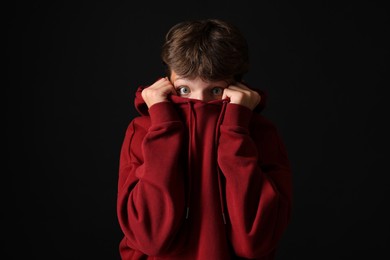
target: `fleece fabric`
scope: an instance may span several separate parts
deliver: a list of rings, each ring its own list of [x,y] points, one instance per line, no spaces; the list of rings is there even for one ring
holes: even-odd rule
[[[291,169],[286,149],[275,125],[261,113],[265,106],[266,97],[264,92],[258,91],[262,96],[262,101],[254,111],[240,105],[229,103],[229,99],[207,102],[175,96],[171,96],[169,101],[155,104],[148,109],[141,96],[142,86],[137,89],[134,103],[140,115],[132,119],[127,129],[121,149],[119,168],[117,211],[119,223],[124,235],[119,245],[119,249],[122,259],[189,259],[207,260],[250,259],[269,260],[274,259],[278,244],[289,223],[291,216],[292,192],[292,182]]]

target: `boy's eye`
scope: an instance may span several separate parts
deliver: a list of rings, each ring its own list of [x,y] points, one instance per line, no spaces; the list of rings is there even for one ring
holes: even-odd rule
[[[223,91],[223,88],[219,87],[216,87],[211,90],[211,91],[213,95],[222,95]]]
[[[181,88],[180,86],[177,90],[178,94],[181,95],[185,95],[190,93],[190,91],[189,87],[183,86]]]

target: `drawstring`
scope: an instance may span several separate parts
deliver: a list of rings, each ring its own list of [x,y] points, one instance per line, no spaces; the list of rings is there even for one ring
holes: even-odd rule
[[[189,100],[187,103],[188,105],[188,110],[189,126],[189,130],[188,157],[188,161],[187,165],[188,169],[187,168],[188,176],[188,191],[186,204],[186,219],[190,218],[189,217],[190,207],[190,201],[192,186],[192,141],[194,140],[193,133],[194,135],[193,123],[195,123],[195,120],[193,120],[193,109],[192,104]]]
[[[220,131],[220,127],[222,123],[224,116],[227,104],[227,100],[224,100],[222,104],[222,109],[218,119],[215,131],[215,144],[216,152],[215,154],[217,165],[216,164],[218,179],[218,184],[220,199],[221,211],[224,224],[226,224],[225,208],[222,184],[222,176],[220,168],[218,164],[218,153],[217,155]]]

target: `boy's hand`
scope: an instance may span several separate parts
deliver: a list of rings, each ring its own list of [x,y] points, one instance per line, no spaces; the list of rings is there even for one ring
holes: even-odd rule
[[[243,84],[238,82],[235,82],[235,83],[231,85],[224,89],[222,99],[226,98],[226,97],[230,98],[230,103],[238,104],[246,107],[252,110],[260,103],[261,97],[259,93],[253,90],[252,90]]]
[[[142,91],[141,95],[148,107],[149,108],[156,103],[168,101],[168,95],[172,94],[176,95],[176,92],[171,82],[166,77],[160,79],[150,86],[142,90]]]

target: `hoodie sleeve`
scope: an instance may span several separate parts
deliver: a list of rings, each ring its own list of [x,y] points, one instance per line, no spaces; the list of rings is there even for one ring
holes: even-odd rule
[[[137,121],[133,120],[129,126],[124,139],[121,150],[119,168],[117,211],[119,223],[127,241],[127,245],[148,255],[160,254],[166,251],[178,230],[184,216],[184,181],[181,169],[181,151],[183,139],[183,125],[170,102],[163,102],[153,105],[149,110],[151,123],[143,123],[144,117]]]
[[[289,222],[291,207],[291,172],[286,150],[276,129],[271,123],[257,123],[250,132],[249,127],[253,113],[249,108],[235,104],[227,104],[224,120],[221,126],[221,132],[218,150],[218,163],[226,179],[226,202],[230,221],[229,234],[232,245],[237,255],[246,258],[258,258],[270,254],[276,247]]]

